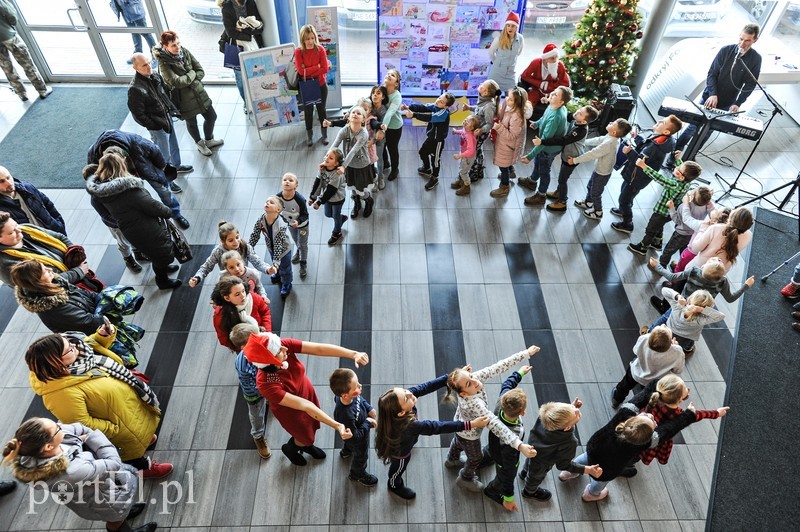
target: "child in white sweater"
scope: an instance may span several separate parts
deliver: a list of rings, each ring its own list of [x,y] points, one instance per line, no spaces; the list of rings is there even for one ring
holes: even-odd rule
[[[525,359],[533,356],[539,351],[539,347],[531,346],[527,350],[519,352],[488,367],[473,373],[470,365],[452,371],[446,380],[448,389],[446,400],[452,393],[457,394],[459,403],[453,420],[469,422],[482,416],[489,416],[489,428],[499,438],[501,442],[518,450],[528,458],[534,457],[536,452],[533,447],[522,442],[489,408],[483,382],[504,372]],[[485,488],[475,473],[484,458],[480,440],[481,430],[476,427],[466,431],[458,432],[453,438],[445,464],[448,467],[461,467],[457,482],[470,491],[478,492]],[[460,457],[462,450],[467,455],[467,461],[463,462]]]

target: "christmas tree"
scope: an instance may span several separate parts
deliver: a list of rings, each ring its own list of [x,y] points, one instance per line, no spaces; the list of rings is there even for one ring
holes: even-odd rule
[[[572,39],[563,44],[566,55],[564,62],[572,82],[572,87],[577,97],[601,100],[612,83],[625,84],[630,74],[632,62],[637,56],[638,49],[636,41],[642,38],[641,25],[641,15],[637,9],[638,0],[593,0],[578,24]]]

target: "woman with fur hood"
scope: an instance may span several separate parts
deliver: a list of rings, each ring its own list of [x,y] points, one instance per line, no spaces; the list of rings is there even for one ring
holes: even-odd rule
[[[31,489],[45,489],[54,493],[63,504],[83,519],[105,521],[107,530],[116,531],[151,532],[157,528],[156,523],[151,522],[134,529],[127,523],[144,510],[145,504],[135,502],[139,486],[135,469],[122,462],[116,448],[101,431],[92,429],[79,423],[69,424],[60,424],[45,418],[31,418],[22,423],[11,440],[3,448],[3,466],[10,464],[15,477],[22,482],[33,483]]]
[[[103,205],[117,222],[120,230],[131,245],[151,258],[156,284],[161,289],[172,289],[181,285],[180,279],[170,279],[167,274],[178,271],[179,266],[170,264],[174,261],[172,242],[165,221],[173,216],[171,209],[153,198],[144,187],[144,181],[137,177],[130,175],[124,159],[116,153],[107,153],[100,158],[95,174],[88,177],[86,181],[86,188],[89,194]]]

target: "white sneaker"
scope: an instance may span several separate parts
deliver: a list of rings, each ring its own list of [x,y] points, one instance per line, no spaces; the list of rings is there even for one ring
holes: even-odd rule
[[[213,153],[209,148],[205,140],[201,140],[196,143],[197,148],[200,153],[205,156],[209,156],[213,155]]]
[[[224,144],[224,140],[222,139],[207,139],[206,138],[205,143],[208,148],[214,148],[220,146]]]

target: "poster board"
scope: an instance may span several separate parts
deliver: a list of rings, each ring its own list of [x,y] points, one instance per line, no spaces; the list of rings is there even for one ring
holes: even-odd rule
[[[307,10],[307,23],[315,26],[321,46],[325,49],[331,67],[327,74],[327,81],[328,93],[326,107],[332,110],[338,110],[342,108],[340,57],[338,18],[338,11],[337,7],[319,6],[309,6]]]
[[[247,52],[241,52],[239,56],[245,94],[254,118],[259,135],[262,130],[283,125],[301,123],[302,119],[298,108],[296,96],[297,92],[288,89],[284,75],[285,68],[293,58],[295,44],[283,44]]]
[[[402,74],[402,91],[404,96],[435,96],[447,89],[456,96],[477,96],[477,88],[488,76],[490,65],[488,48],[504,26],[506,18],[511,11],[522,13],[522,0],[378,0],[378,64],[379,80],[383,79],[388,70],[397,69]]]

